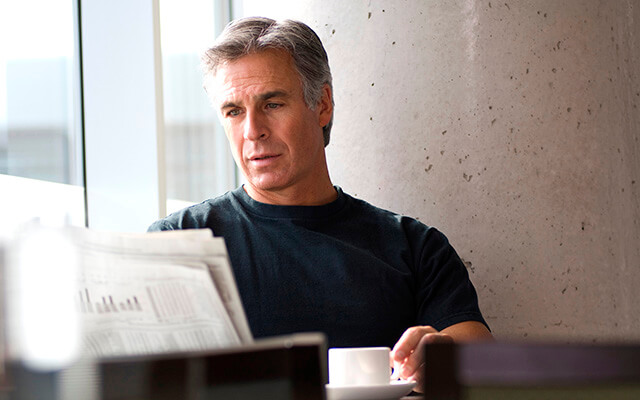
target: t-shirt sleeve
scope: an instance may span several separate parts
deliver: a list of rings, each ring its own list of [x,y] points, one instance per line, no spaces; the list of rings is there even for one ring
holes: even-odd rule
[[[199,204],[185,208],[175,212],[164,218],[154,222],[148,227],[147,232],[151,232],[172,230],[193,229],[209,228],[213,230],[209,225],[210,219],[212,216],[208,202],[204,202]]]
[[[147,232],[153,232],[171,230],[175,230],[176,228],[167,221],[165,220],[160,220],[156,221],[148,227]]]
[[[468,321],[478,321],[488,326],[479,309],[477,294],[466,269],[462,261],[443,233],[434,228],[427,228],[422,235],[422,243],[416,256],[418,282],[416,287],[417,291],[417,297],[418,323],[430,325],[436,329],[441,330],[457,323]]]

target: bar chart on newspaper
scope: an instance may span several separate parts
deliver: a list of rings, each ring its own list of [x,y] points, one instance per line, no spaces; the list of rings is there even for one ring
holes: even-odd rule
[[[79,311],[83,313],[93,313],[126,312],[139,312],[143,311],[137,295],[131,296],[131,298],[125,298],[121,300],[114,300],[114,296],[110,294],[106,296],[101,296],[96,302],[97,296],[92,296],[88,288],[84,288],[84,290],[80,290],[78,294],[78,301]]]

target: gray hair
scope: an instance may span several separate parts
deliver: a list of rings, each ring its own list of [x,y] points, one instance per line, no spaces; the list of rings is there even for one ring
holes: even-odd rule
[[[328,62],[328,56],[319,38],[313,30],[303,23],[290,20],[276,21],[272,19],[259,17],[250,17],[236,20],[229,23],[225,28],[212,47],[205,52],[202,57],[203,71],[205,75],[215,74],[219,65],[225,62],[236,60],[246,55],[270,49],[283,49],[291,55],[301,79],[304,99],[307,107],[314,110],[321,98],[325,83],[332,89],[332,78]],[[323,127],[323,134],[325,147],[329,144],[331,128],[333,123],[333,114],[329,123]],[[333,96],[331,100],[333,105]]]

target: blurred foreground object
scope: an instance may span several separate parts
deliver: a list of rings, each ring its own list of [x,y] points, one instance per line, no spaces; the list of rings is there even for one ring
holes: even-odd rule
[[[91,380],[76,379],[70,382],[64,382],[64,374],[68,371],[44,372],[30,370],[17,363],[8,364],[8,372],[15,385],[7,392],[12,400],[34,399],[49,400],[163,400],[238,399],[321,400],[325,399],[324,385],[326,381],[326,337],[319,333],[307,333],[261,339],[244,346],[197,352],[141,356],[113,357],[97,360],[93,369],[95,373]],[[67,384],[67,389],[61,387],[60,382]]]
[[[488,343],[452,344],[435,344],[425,346],[425,386],[424,391],[426,399],[556,399],[640,399],[640,344],[601,345],[545,343],[507,343],[493,342]]]
[[[64,229],[48,228],[33,223],[25,226],[16,233],[15,237],[7,241],[6,285],[5,300],[7,305],[6,310],[7,353],[10,358],[18,357],[29,367],[35,370],[48,371],[64,368],[76,360],[80,353],[80,326],[79,317],[75,310],[76,279],[78,264],[78,255],[68,232]]]

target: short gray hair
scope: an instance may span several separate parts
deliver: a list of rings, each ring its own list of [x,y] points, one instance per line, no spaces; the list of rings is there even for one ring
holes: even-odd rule
[[[284,50],[291,55],[301,79],[305,103],[312,111],[321,99],[325,83],[332,89],[332,78],[328,62],[328,56],[317,34],[309,27],[303,23],[290,20],[276,21],[272,19],[259,17],[250,17],[236,20],[229,23],[225,28],[212,47],[205,52],[202,57],[203,71],[205,75],[215,74],[219,65],[225,62],[236,60],[246,55],[270,49],[279,49]],[[328,146],[333,119],[333,114],[330,121],[323,129],[324,145]]]

